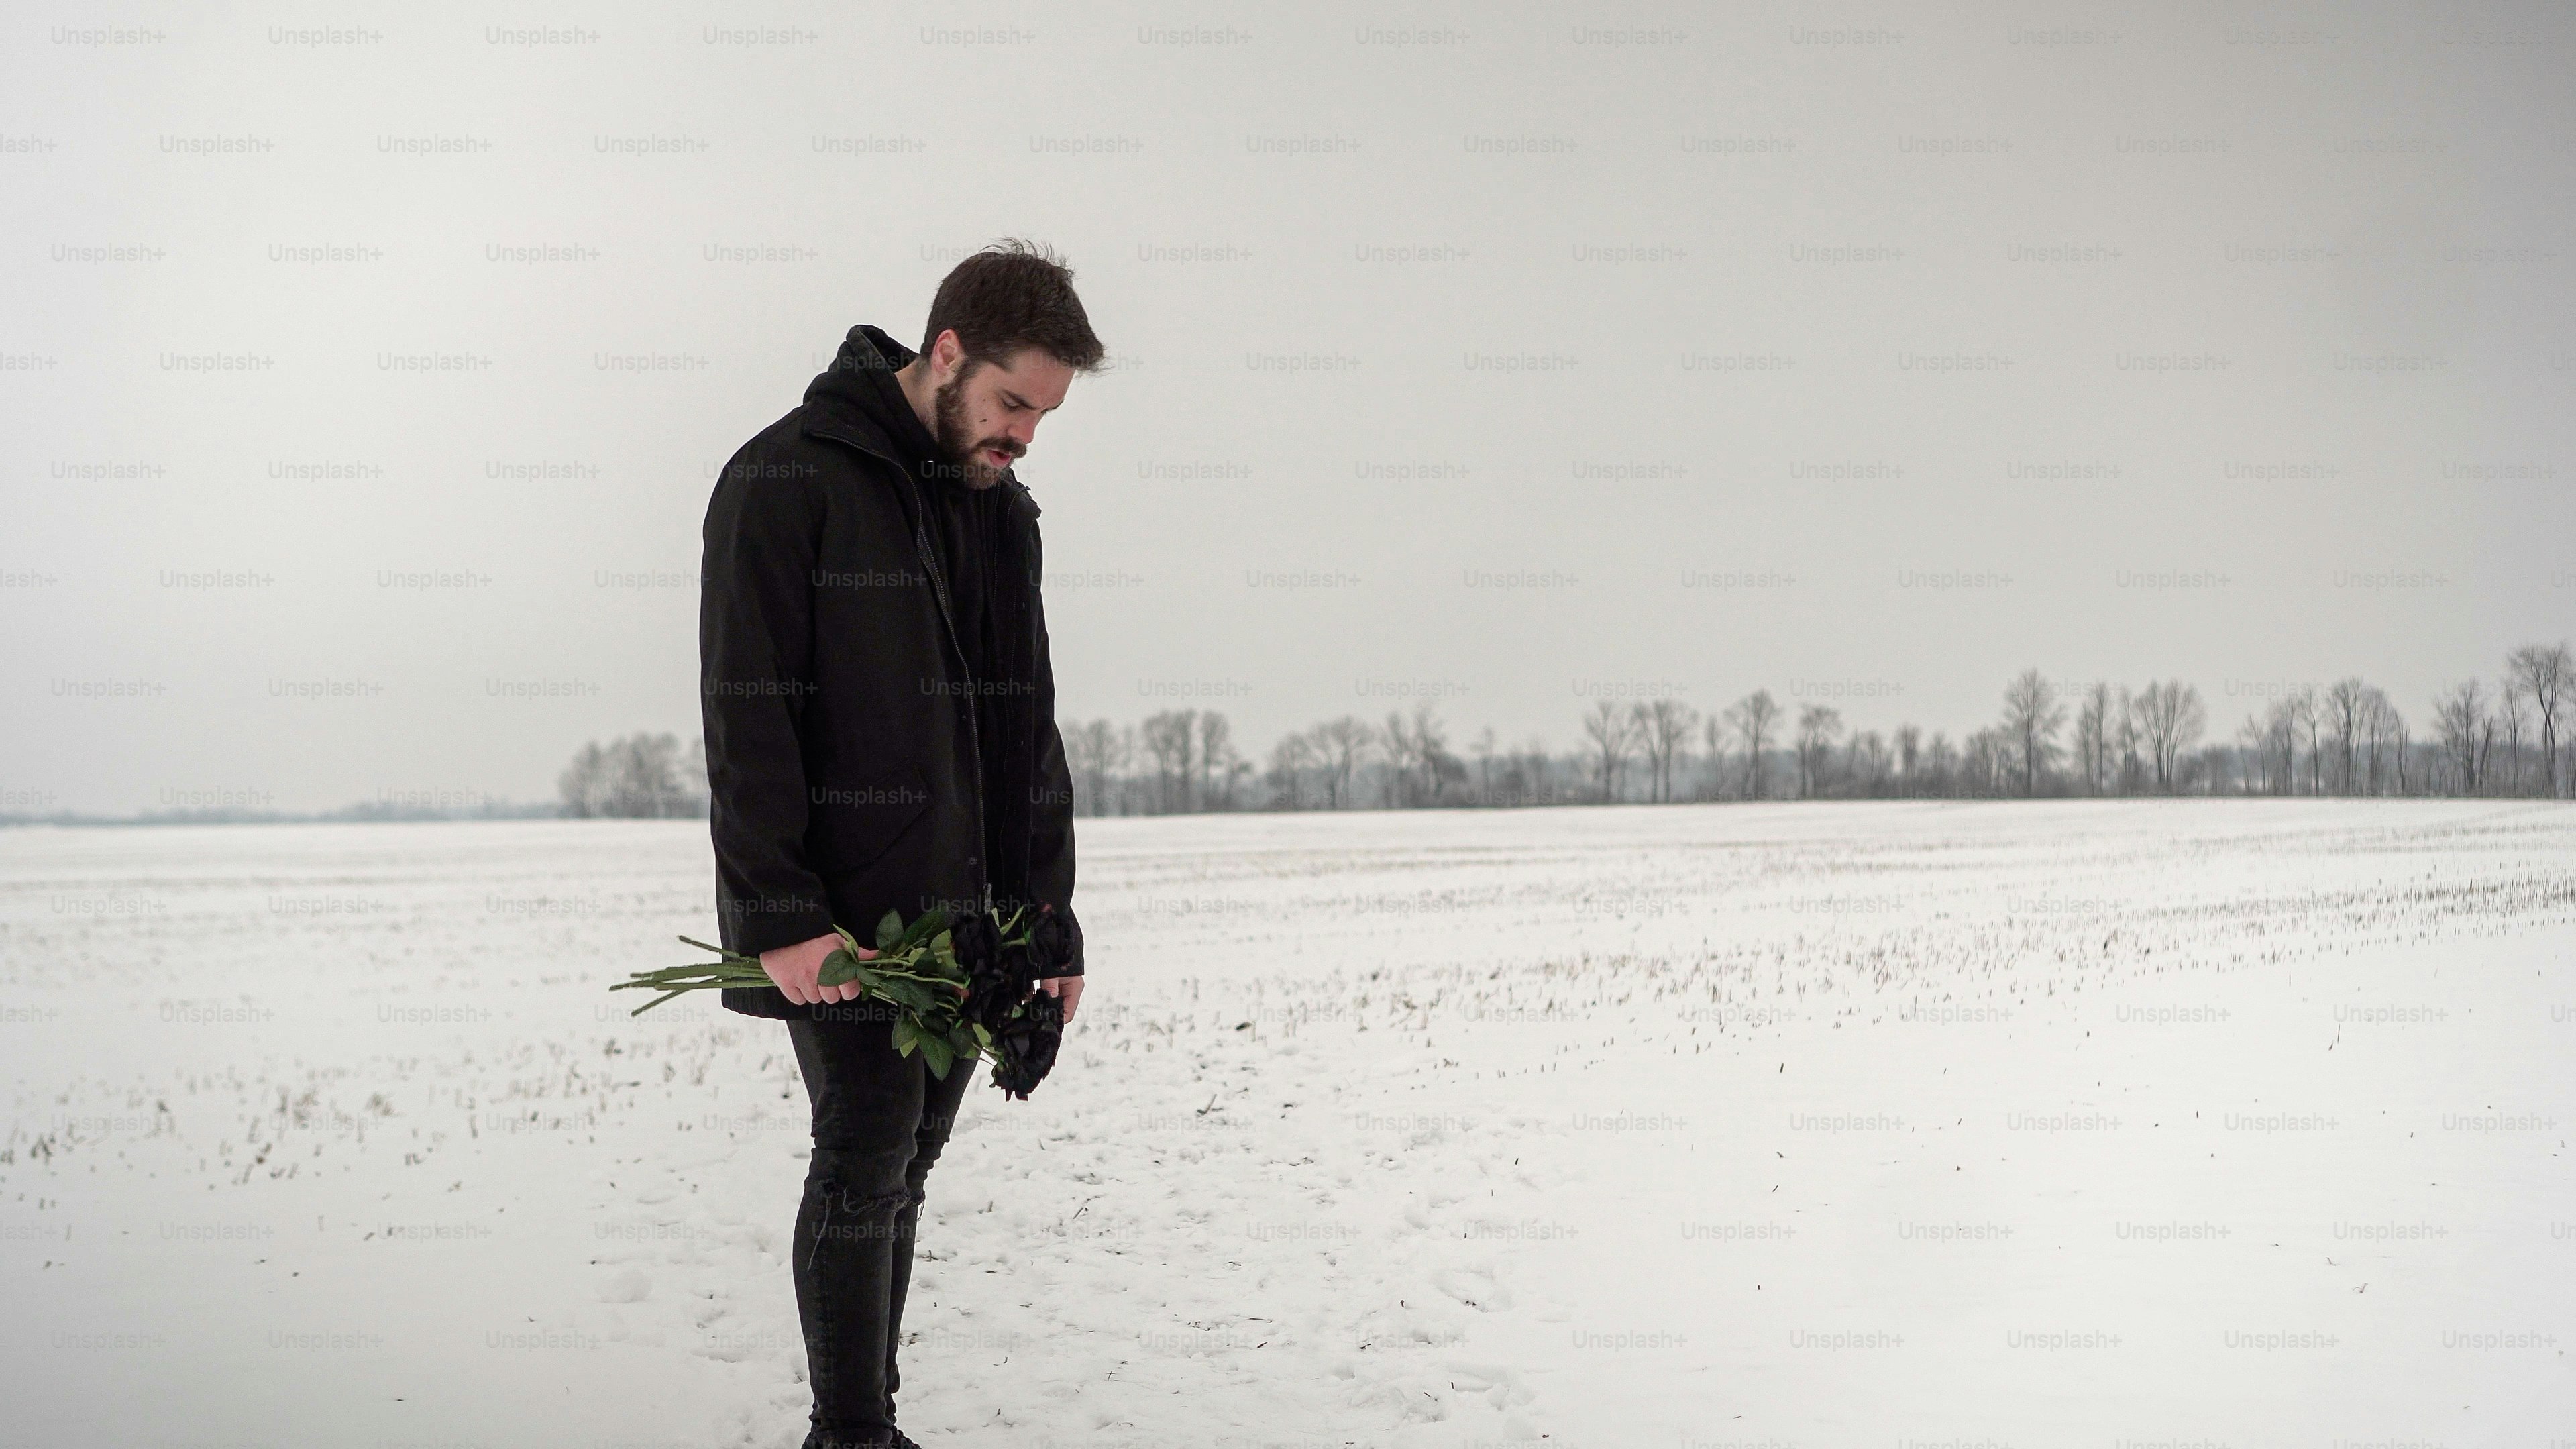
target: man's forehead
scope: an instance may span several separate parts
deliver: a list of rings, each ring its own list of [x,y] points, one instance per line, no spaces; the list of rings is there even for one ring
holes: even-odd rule
[[[1041,349],[1033,346],[1022,348],[1000,360],[989,362],[983,371],[992,386],[1007,388],[1027,400],[1050,407],[1060,402],[1073,377],[1073,370]]]

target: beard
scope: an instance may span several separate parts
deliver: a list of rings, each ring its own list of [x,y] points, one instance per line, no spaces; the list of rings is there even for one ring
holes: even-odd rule
[[[973,437],[966,415],[963,386],[981,364],[970,362],[947,384],[934,392],[935,441],[946,461],[957,470],[957,474],[970,488],[985,489],[1000,483],[1004,469],[993,466],[982,454],[989,447],[1014,460],[1022,451],[1015,441],[1004,435]]]

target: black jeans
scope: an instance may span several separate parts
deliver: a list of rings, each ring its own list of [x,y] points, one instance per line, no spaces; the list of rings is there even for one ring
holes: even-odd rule
[[[933,1077],[919,1052],[899,1056],[891,1040],[892,1007],[865,999],[810,1008],[787,1025],[812,1110],[813,1148],[795,1229],[793,1275],[815,1403],[805,1449],[884,1444],[891,1439],[899,1334],[925,1180],[947,1140],[966,1085],[985,1070],[975,1061],[952,1062],[945,1080]]]

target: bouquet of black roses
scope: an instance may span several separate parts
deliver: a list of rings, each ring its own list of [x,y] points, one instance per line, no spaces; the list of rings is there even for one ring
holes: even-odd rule
[[[846,929],[834,927],[843,943],[828,955],[817,977],[820,985],[859,984],[862,996],[895,1007],[891,1038],[900,1054],[920,1050],[934,1076],[943,1078],[958,1059],[992,1059],[993,1081],[1011,1097],[1025,1100],[1053,1067],[1064,1023],[1057,997],[1034,989],[1039,980],[1060,974],[1074,952],[1072,928],[1047,905],[1034,910],[972,911],[952,921],[945,908],[934,908],[907,924],[891,909],[876,925],[874,955],[862,959],[858,940]],[[639,1014],[686,991],[772,985],[758,958],[681,936],[683,943],[716,953],[719,960],[634,973],[613,989],[650,989],[662,993],[630,1014]]]

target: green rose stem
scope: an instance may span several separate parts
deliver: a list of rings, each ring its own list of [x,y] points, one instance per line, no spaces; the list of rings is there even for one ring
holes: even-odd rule
[[[834,927],[844,944],[826,957],[817,979],[821,986],[860,984],[862,997],[885,1002],[896,1009],[892,1025],[893,1043],[904,1056],[919,1046],[934,1075],[943,1078],[956,1059],[1004,1061],[993,1030],[982,1021],[965,1021],[961,1015],[973,996],[966,965],[958,961],[945,911],[933,908],[906,926],[892,909],[878,922],[876,956],[861,960],[857,940],[845,929]],[[717,960],[635,972],[609,989],[646,989],[661,993],[629,1014],[633,1017],[689,991],[773,985],[757,958],[681,935],[682,943],[716,954]],[[986,937],[992,952],[1030,949],[1034,928],[1012,935],[1028,912],[1021,906]]]
[[[682,965],[634,973],[628,981],[612,985],[610,989],[660,989],[664,993],[629,1013],[634,1016],[690,990],[769,986],[773,983],[758,959],[683,936],[682,943],[717,953],[720,961]],[[879,968],[876,963],[890,958],[882,956],[865,960],[849,957],[857,965],[856,974],[944,985],[963,993],[964,986],[954,978]],[[825,980],[821,984],[845,984],[853,975],[843,973],[838,980]],[[896,958],[903,964],[918,964],[915,955]]]

